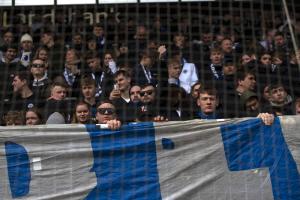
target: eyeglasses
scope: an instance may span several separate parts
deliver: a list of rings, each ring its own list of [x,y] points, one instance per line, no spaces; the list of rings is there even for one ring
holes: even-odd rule
[[[140,94],[141,97],[145,96],[147,94],[148,95],[152,95],[153,91],[141,91]]]
[[[30,66],[36,68],[42,68],[46,66],[43,64],[34,64],[34,63]]]
[[[99,114],[106,115],[111,115],[115,113],[115,109],[113,108],[98,108],[97,111]]]

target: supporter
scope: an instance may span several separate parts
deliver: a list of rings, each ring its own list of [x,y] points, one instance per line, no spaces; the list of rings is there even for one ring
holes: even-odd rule
[[[14,95],[12,99],[10,110],[24,110],[35,107],[41,107],[43,102],[41,100],[38,96],[36,96],[30,88],[30,78],[29,74],[25,70],[24,72],[20,72],[16,73],[13,79],[12,83]]]
[[[63,50],[64,52],[64,46],[61,41],[58,41],[55,37],[54,33],[53,33],[49,31],[45,31],[41,36],[40,43],[41,46],[46,48],[48,51],[48,63],[50,64],[48,70],[48,77],[53,80],[56,76],[61,74],[63,70],[64,64],[64,55]]]
[[[210,52],[210,63],[201,70],[201,72],[199,72],[201,76],[200,80],[203,80],[205,84],[206,82],[211,83],[211,82],[215,83],[215,81],[220,80],[222,80],[223,76],[222,72],[223,58],[223,54],[221,49],[217,48],[213,48]]]
[[[121,126],[121,121],[120,121],[117,119],[116,110],[115,106],[110,102],[108,101],[104,101],[100,103],[97,108],[97,113],[96,117],[97,123],[102,124],[107,124],[109,129],[119,129]]]
[[[66,48],[69,49],[71,48],[76,50],[78,53],[82,53],[85,49],[84,48],[84,42],[81,34],[79,33],[75,33],[72,38],[71,44],[66,45]]]
[[[88,36],[87,38],[86,47],[87,51],[97,51],[97,43],[96,38],[92,36]]]
[[[90,113],[92,117],[95,117],[96,115],[96,111],[97,105],[100,100],[99,97],[96,97],[96,83],[94,79],[90,76],[86,76],[81,79],[81,92],[83,97],[83,101],[89,105],[90,109]]]
[[[191,91],[191,97],[196,100],[197,99],[198,99],[201,86],[202,86],[202,83],[198,81],[199,82],[197,82],[192,86]]]
[[[259,43],[259,44],[262,49],[262,51],[271,52],[275,51],[274,50],[274,36],[276,32],[276,29],[267,29],[267,30],[264,36],[265,39],[261,40]]]
[[[8,29],[3,31],[3,35],[1,39],[0,37],[0,41],[3,43],[0,44],[0,59],[1,61],[3,57],[3,53],[4,47],[9,46],[14,44],[14,39],[15,41],[14,34],[11,30]],[[2,41],[1,40],[2,38]]]
[[[5,126],[9,126],[24,125],[24,120],[23,115],[21,111],[9,111],[4,117],[4,122]]]
[[[147,51],[142,53],[140,61],[138,65],[134,68],[132,73],[134,76],[134,82],[135,84],[142,85],[152,83],[150,84],[156,85],[157,83],[157,79],[155,69],[153,66],[154,62],[155,54],[152,53],[154,52],[147,52]]]
[[[180,81],[179,79],[182,69],[182,67],[180,61],[176,58],[171,58],[173,59],[169,59],[168,62],[167,66],[168,72],[168,84],[171,84],[180,85]]]
[[[47,92],[48,87],[51,83],[51,82],[48,78],[47,74],[46,73],[46,66],[44,61],[40,59],[33,59],[31,64],[30,67],[30,71],[33,78],[33,80],[31,84],[31,87],[34,94],[42,99],[46,100],[47,96],[48,96]]]
[[[116,107],[117,114],[119,119],[123,122],[128,122],[133,121],[135,120],[135,116],[130,116],[130,114],[134,108],[134,104],[131,102],[130,97],[129,91],[131,86],[131,78],[130,74],[126,71],[122,70],[118,70],[114,76],[115,80],[115,85],[113,90],[111,91],[109,99],[111,100]]]
[[[34,51],[33,48],[34,48],[33,43],[33,41],[32,36],[26,33],[27,34],[22,35],[20,42],[21,49],[19,57],[20,59],[21,64],[25,67],[29,66],[30,62],[32,59]]]
[[[280,72],[279,68],[276,65],[272,64],[272,55],[268,52],[262,52],[259,56],[259,61],[258,65],[256,69],[256,79],[257,81],[258,91],[262,91],[265,86],[268,85],[275,80],[280,81]]]
[[[103,55],[104,48],[107,42],[106,40],[105,31],[103,25],[102,25],[99,23],[93,25],[93,36],[95,37],[96,41],[97,50],[100,52],[100,56],[104,56]]]
[[[254,117],[258,115],[261,111],[260,102],[257,94],[251,91],[245,91],[241,96],[241,106],[242,110],[239,112],[244,112],[239,116],[246,117]]]
[[[38,109],[34,108],[32,108],[28,109],[25,113],[25,124],[28,125],[36,125],[43,124],[43,120],[42,115]]]
[[[159,105],[156,98],[156,90],[154,86],[148,83],[149,84],[142,85],[141,88],[140,94],[141,104],[139,107],[138,117],[138,121],[153,121],[155,117],[159,115],[158,111],[158,107]]]
[[[89,104],[85,103],[87,102],[79,101],[75,106],[75,110],[73,114],[72,121],[71,123],[86,124],[92,124],[93,122],[90,111]]]
[[[172,54],[172,51],[180,52],[181,56],[184,61],[182,62],[190,62],[189,48],[189,44],[188,44],[186,36],[179,32],[178,32],[173,35],[173,42],[169,50]]]
[[[257,61],[256,59],[256,55],[251,51],[249,51],[244,53],[243,53],[240,58],[240,65],[245,68],[246,66],[248,69],[252,69],[254,68]]]
[[[194,119],[195,118],[202,119],[218,119],[223,118],[222,113],[218,110],[217,109],[219,102],[218,96],[217,94],[217,90],[214,88],[206,86],[202,86],[200,89],[199,94],[199,96],[197,100],[198,109],[195,113]]]
[[[85,59],[89,69],[84,73],[90,76],[95,80],[96,84],[96,97],[108,99],[110,93],[113,88],[114,80],[113,81],[113,76],[111,72],[103,68],[99,55],[95,52],[89,51],[86,55]]]
[[[79,87],[80,75],[82,74],[83,68],[81,62],[79,53],[74,49],[68,49],[65,56],[65,65],[64,69],[63,74],[62,74],[65,79],[71,90],[71,96],[75,97],[79,96]]]
[[[281,32],[277,31],[274,35],[274,41],[275,49],[277,52],[288,53],[290,51],[289,46],[289,45],[286,38],[285,37],[283,32]]]
[[[116,63],[113,56],[113,53],[112,53],[108,51],[107,50],[104,54],[104,61],[103,66],[104,64],[104,69],[106,69],[108,73],[110,71],[113,75],[117,70],[117,68]]]
[[[133,85],[130,89],[130,98],[133,103],[137,105],[141,102],[141,95],[140,97],[141,87],[138,85]]]
[[[188,120],[193,118],[193,110],[189,109],[191,108],[189,104],[190,100],[188,95],[183,88],[182,88],[175,84],[169,84],[168,89],[164,95],[165,95],[166,99],[163,99],[160,103],[160,110],[159,114],[164,117],[171,121]]]
[[[297,115],[300,115],[300,98],[296,98],[294,107],[295,111],[296,116]]]
[[[4,49],[4,56],[0,62],[0,68],[2,72],[1,74],[0,72],[0,90],[2,94],[1,100],[2,99],[9,99],[12,94],[12,89],[11,84],[14,77],[17,72],[27,70],[22,66],[20,65],[19,58],[17,58],[17,48],[14,46],[6,46]]]
[[[221,41],[221,45],[220,45],[222,52],[224,56],[224,58],[231,58],[232,60],[233,56],[233,44],[232,40],[228,37],[226,37]]]
[[[20,59],[17,56],[17,47],[13,45],[9,45],[4,47],[3,48],[3,56],[0,62],[1,65],[14,65],[19,64]]]
[[[241,107],[241,95],[246,91],[251,91],[255,92],[256,90],[256,81],[254,72],[250,70],[242,68],[236,72],[236,78],[233,76],[225,77],[225,78],[221,85],[220,84],[218,90],[220,101],[220,105],[222,108],[223,113],[223,117],[227,118],[240,117],[242,113],[240,113]]]
[[[237,85],[236,90],[239,95],[240,95],[244,92],[249,90],[252,91],[256,91],[256,79],[255,75],[253,71],[250,71],[246,69],[242,69],[238,71],[237,76]]]
[[[44,62],[46,69],[46,71],[49,67],[50,65],[51,67],[51,63],[49,63],[49,60],[48,49],[44,47],[39,47],[36,51],[34,56],[33,59],[39,59],[43,61],[44,61]]]
[[[281,83],[274,83],[269,86],[270,94],[270,98],[269,105],[266,106],[267,109],[272,110],[273,113],[277,115],[289,115],[293,114],[293,107],[292,105],[293,101],[292,97],[288,94],[283,84]]]
[[[229,61],[225,61],[222,68],[223,74],[224,77],[228,77],[233,75],[236,74],[237,68],[233,61],[231,60],[227,60]]]
[[[52,123],[56,124],[57,123],[64,123],[69,122],[70,118],[69,114],[73,107],[66,99],[67,93],[67,85],[60,82],[53,82],[50,87],[50,96],[46,102],[44,109],[44,119],[46,119],[46,124]]]

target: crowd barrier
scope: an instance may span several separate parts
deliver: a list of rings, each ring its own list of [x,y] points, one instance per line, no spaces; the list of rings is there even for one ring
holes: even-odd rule
[[[220,120],[197,120],[177,122],[153,123],[134,123],[122,126],[120,130],[112,131],[96,125],[52,125],[0,127],[0,199],[22,199],[43,200],[47,199],[64,200],[101,199],[117,200],[122,199],[139,200],[143,199],[152,200],[164,199],[205,200],[223,199],[254,200],[300,200],[300,135],[298,131],[300,124],[300,116],[285,116],[276,119],[272,126],[265,126],[259,118],[251,118]]]

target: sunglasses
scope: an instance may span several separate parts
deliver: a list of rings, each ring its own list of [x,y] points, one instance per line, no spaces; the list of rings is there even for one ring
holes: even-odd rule
[[[141,97],[145,96],[147,94],[148,95],[152,95],[153,91],[141,91],[140,94]]]
[[[38,68],[44,68],[46,66],[43,64],[32,64],[31,67]]]
[[[97,111],[99,114],[106,115],[111,115],[115,113],[115,109],[111,108],[98,108]]]

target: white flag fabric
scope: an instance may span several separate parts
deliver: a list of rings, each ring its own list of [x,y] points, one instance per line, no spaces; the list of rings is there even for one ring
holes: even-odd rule
[[[46,125],[27,127],[1,127],[0,132],[0,199],[17,199],[40,200],[44,199],[67,200],[103,200],[133,199],[138,200],[146,199],[157,200],[162,199],[205,200],[209,199],[248,200],[300,200],[300,180],[299,176],[300,158],[300,135],[297,130],[300,124],[300,117],[294,116],[277,118],[272,126],[265,126],[260,119],[210,120],[203,121],[199,120],[176,122],[154,123],[134,123],[122,126],[120,130],[113,131],[105,129],[101,129],[95,125]]]

